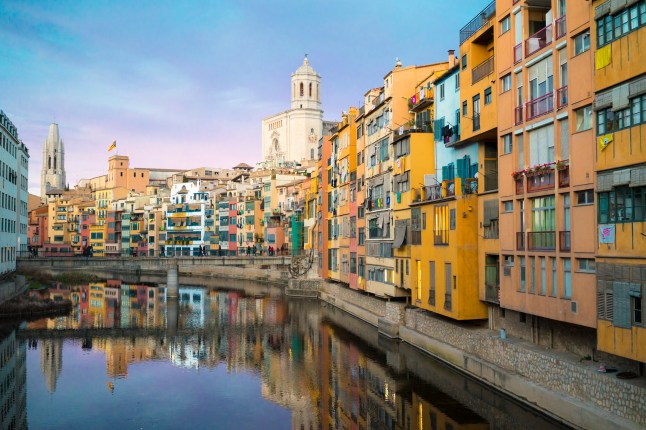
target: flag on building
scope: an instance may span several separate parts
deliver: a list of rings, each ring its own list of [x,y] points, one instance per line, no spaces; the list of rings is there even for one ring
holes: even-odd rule
[[[116,140],[114,141],[113,142],[108,149],[108,153],[109,152],[113,149],[116,148]]]
[[[599,148],[601,151],[605,150],[608,145],[613,141],[613,134],[607,134],[598,137],[598,142]]]

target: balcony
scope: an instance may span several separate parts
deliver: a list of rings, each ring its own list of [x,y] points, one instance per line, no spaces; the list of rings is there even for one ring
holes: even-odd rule
[[[568,87],[564,86],[560,88],[559,87],[556,91],[557,105],[557,110],[562,108],[568,105]]]
[[[499,237],[499,221],[496,219],[492,220],[491,220],[489,225],[485,226],[484,227],[484,239],[498,239]]]
[[[533,192],[553,189],[555,185],[555,177],[553,168],[548,170],[543,170],[527,177],[527,192]]]
[[[523,123],[523,105],[515,107],[514,114],[514,125],[519,125]]]
[[[554,251],[556,248],[556,231],[540,231],[538,232],[527,232],[528,250],[533,251]]]
[[[567,31],[566,30],[566,15],[561,16],[563,17],[558,18],[555,22],[556,36],[555,38],[558,39],[565,36]]]
[[[409,109],[414,112],[418,112],[423,110],[427,108],[432,104],[434,100],[433,96],[433,92],[434,91],[430,90],[423,89],[414,95],[409,99]]]
[[[559,251],[563,252],[567,252],[571,251],[571,232],[569,231],[560,231],[559,234]]]
[[[552,33],[553,29],[551,23],[528,38],[525,42],[525,56],[526,58],[530,56],[534,53],[540,50],[552,42]]]
[[[524,182],[523,177],[521,176],[519,176],[515,178],[515,193],[519,195],[522,194],[523,194],[524,188],[523,190]]]
[[[522,60],[522,42],[513,47],[513,49],[514,65],[520,63]]]
[[[481,29],[488,25],[492,23],[495,18],[496,10],[496,4],[495,0],[488,5],[475,17],[466,25],[460,30],[460,40],[459,44],[461,45],[467,40]]]
[[[553,92],[550,92],[532,100],[526,103],[526,120],[528,121],[553,111],[554,107]]]
[[[424,186],[423,190],[422,199],[424,201],[428,201],[439,200],[443,198],[442,191],[442,187],[440,183],[436,185],[428,186]]]
[[[525,232],[517,232],[516,235],[516,250],[520,251],[525,250]]]
[[[459,125],[445,125],[441,131],[442,138],[445,145],[450,145],[460,140]]]
[[[499,282],[499,269],[498,265],[486,265],[485,270],[485,300],[489,302],[499,303],[499,293],[500,289]]]
[[[486,60],[481,63],[472,69],[472,85],[479,81],[494,73],[494,57],[492,56]]]
[[[480,114],[478,113],[473,115],[473,130],[474,132],[479,130],[480,128]]]
[[[566,163],[564,162],[560,161],[557,163],[558,179],[558,184],[559,188],[562,188],[570,186],[569,165],[565,164],[566,165],[562,165],[559,163]]]

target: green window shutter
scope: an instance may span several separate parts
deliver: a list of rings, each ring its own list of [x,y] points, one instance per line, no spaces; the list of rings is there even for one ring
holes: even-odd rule
[[[630,289],[630,284],[626,282],[613,282],[613,294],[614,302],[613,323],[615,327],[627,328],[631,328],[630,301],[629,293]]]

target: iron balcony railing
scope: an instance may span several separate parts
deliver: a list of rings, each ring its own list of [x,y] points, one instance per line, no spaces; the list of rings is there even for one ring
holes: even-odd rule
[[[559,188],[568,187],[570,184],[569,165],[564,165],[566,166],[560,167],[557,166],[558,176],[558,184]]]
[[[563,252],[569,252],[571,249],[571,232],[569,231],[560,231],[559,234],[559,250]]]
[[[515,179],[515,193],[518,194],[523,194],[524,188],[524,180],[522,176],[519,176],[519,177]]]
[[[520,251],[525,249],[525,232],[517,232],[516,235],[516,249]]]
[[[556,90],[557,105],[557,109],[560,109],[568,105],[568,86],[566,85]]]
[[[513,47],[514,53],[513,51],[514,59],[514,64],[517,64],[521,62],[522,60],[522,47],[523,43],[522,42]]]
[[[527,232],[527,240],[528,244],[527,248],[531,251],[537,250],[552,251],[556,249],[556,231],[540,231],[538,232]]]
[[[472,36],[482,28],[491,23],[495,16],[496,8],[496,4],[495,0],[488,5],[477,15],[467,24],[460,30],[460,45],[461,45]]]
[[[526,103],[526,120],[528,121],[553,111],[554,107],[554,96],[553,92],[549,92]]]
[[[527,192],[533,192],[553,189],[555,185],[555,179],[554,170],[550,169],[539,173],[536,173],[527,177]]]
[[[566,32],[566,17],[564,14],[562,17],[558,18],[555,22],[556,31],[556,35],[555,39],[558,39],[565,36]]]
[[[540,50],[552,42],[552,33],[553,29],[551,23],[528,38],[525,42],[525,56],[526,58],[530,56],[534,53]]]
[[[523,123],[523,107],[522,105],[520,106],[515,107],[514,116],[515,120],[513,124],[518,125]]]
[[[472,69],[472,85],[479,81],[494,73],[494,57],[492,56],[487,59]]]

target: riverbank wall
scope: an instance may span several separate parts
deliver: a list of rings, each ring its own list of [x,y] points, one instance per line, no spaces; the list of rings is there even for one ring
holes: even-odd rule
[[[425,311],[407,306],[400,302],[388,302],[347,288],[337,284],[321,281],[320,299],[376,327],[381,334],[407,343],[514,398],[574,427],[589,429],[606,429],[610,428],[641,429],[646,426],[646,384],[643,377],[633,380],[618,380],[614,374],[597,373],[598,363],[582,362],[574,355],[546,349],[524,341],[510,338],[502,339],[497,333],[470,323],[459,323],[435,316]]]
[[[10,300],[26,292],[28,288],[25,277],[20,275],[16,275],[13,279],[3,280],[5,281],[0,281],[0,304]]]

